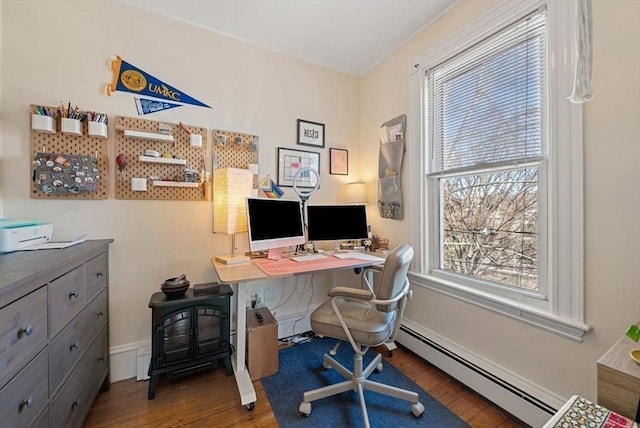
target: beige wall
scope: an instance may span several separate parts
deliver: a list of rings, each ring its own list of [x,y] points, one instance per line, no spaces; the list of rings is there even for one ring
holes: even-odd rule
[[[594,328],[579,344],[511,319],[424,289],[417,289],[408,309],[408,317],[473,355],[490,362],[559,398],[565,398],[576,393],[592,399],[596,398],[596,361],[630,324],[640,320],[640,137],[640,87],[636,84],[640,78],[640,57],[637,53],[637,42],[640,38],[640,2],[629,0],[593,0],[594,39],[593,100],[584,106],[585,259],[585,321]],[[377,159],[377,128],[385,121],[402,113],[408,113],[408,62],[479,17],[497,2],[487,1],[464,1],[400,49],[361,79],[360,123],[362,175],[370,182],[375,182]],[[378,220],[377,229],[398,241],[410,239],[409,220],[404,221]],[[420,178],[409,177],[406,167],[402,178],[407,189]],[[407,157],[418,150],[409,145]]]
[[[295,147],[295,119],[300,118],[326,123],[327,147],[348,148],[350,157],[350,177],[328,175],[328,149],[321,150],[322,186],[313,198],[316,203],[340,200],[344,182],[362,178],[369,183],[369,201],[376,198],[378,126],[399,114],[408,113],[408,62],[487,11],[493,1],[464,1],[360,79],[354,78],[112,2],[27,1],[1,0],[0,5],[1,32],[0,105],[0,201],[5,217],[49,221],[55,224],[55,239],[69,239],[87,231],[89,238],[114,238],[111,262],[111,346],[119,346],[149,339],[150,312],[147,301],[163,279],[184,272],[195,282],[214,280],[209,257],[229,251],[230,240],[225,236],[211,233],[211,204],[206,202],[132,201],[111,199],[99,201],[45,201],[28,198],[29,103],[54,104],[69,100],[80,107],[125,116],[136,116],[132,94],[120,93],[106,98],[103,86],[112,78],[107,64],[117,55],[213,107],[209,109],[185,106],[146,118],[260,135],[260,176],[276,174],[276,147]],[[595,361],[630,323],[640,319],[640,190],[639,92],[640,64],[637,48],[640,2],[631,0],[594,0],[594,100],[585,105],[585,238],[586,322],[594,327],[581,343],[575,343],[530,326],[426,290],[417,289],[408,316],[460,347],[560,397],[576,393],[595,399]],[[409,239],[408,221],[382,220],[368,207],[374,232],[392,239],[392,245]],[[309,296],[303,293],[282,311],[304,310]],[[405,167],[404,180],[406,188],[412,185]],[[111,166],[111,189],[115,177]]]
[[[343,183],[360,177],[328,175],[328,147],[347,148],[353,160],[358,158],[358,79],[275,53],[112,1],[35,1],[1,0],[1,90],[0,180],[5,218],[43,221],[54,223],[54,239],[69,239],[86,232],[89,238],[113,238],[110,272],[111,346],[119,346],[150,339],[150,319],[149,298],[164,279],[184,272],[193,284],[215,280],[210,258],[218,254],[228,254],[231,243],[229,236],[212,233],[211,202],[141,201],[117,200],[114,196],[114,129],[110,129],[111,172],[103,175],[111,181],[110,199],[91,201],[29,199],[29,104],[55,105],[69,101],[83,109],[109,113],[114,124],[116,115],[137,117],[132,94],[117,91],[109,98],[104,93],[105,83],[112,81],[108,63],[117,55],[169,84],[210,105],[212,109],[187,106],[145,116],[149,119],[259,135],[260,178],[268,174],[276,178],[276,147],[310,148],[296,145],[296,119],[301,118],[326,124],[326,148],[317,150],[321,155],[321,187],[310,200],[314,203],[334,202],[343,192]],[[309,299],[308,284],[302,284],[299,295],[279,312],[304,310]],[[245,233],[236,239],[244,252],[248,244]],[[292,282],[289,288],[276,288],[284,299],[294,287]],[[287,189],[286,197],[298,199],[291,189]],[[316,292],[314,298],[322,300],[326,293]]]

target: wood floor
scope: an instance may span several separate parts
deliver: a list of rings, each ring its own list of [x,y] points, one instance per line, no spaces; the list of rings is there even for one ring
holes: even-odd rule
[[[171,380],[161,377],[154,400],[147,400],[148,382],[129,379],[113,383],[108,391],[99,394],[84,424],[84,428],[103,427],[256,427],[279,427],[260,381],[254,382],[257,400],[252,411],[241,405],[233,376],[228,377],[221,363],[219,368]],[[383,352],[384,357],[426,391],[474,428],[520,428],[529,426],[518,420],[405,348],[398,347],[390,358]],[[324,421],[323,426],[330,426],[330,421]]]

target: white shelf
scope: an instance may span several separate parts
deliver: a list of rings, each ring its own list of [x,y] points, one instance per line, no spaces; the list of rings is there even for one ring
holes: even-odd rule
[[[187,187],[192,188],[199,187],[201,183],[195,182],[186,182],[166,181],[155,180],[151,182],[154,186],[163,187]]]
[[[173,142],[175,138],[171,135],[155,133],[148,132],[128,129],[123,129],[124,136],[132,138],[152,140],[168,142]]]
[[[144,156],[140,156],[139,159],[140,162],[145,162],[156,163],[167,164],[182,165],[186,165],[186,159],[164,158],[160,157]]]

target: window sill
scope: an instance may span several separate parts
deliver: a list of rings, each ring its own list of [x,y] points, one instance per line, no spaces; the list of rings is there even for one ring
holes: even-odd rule
[[[408,276],[412,284],[426,288],[458,299],[529,324],[580,343],[585,333],[591,330],[591,326],[574,320],[565,319],[541,309],[531,307],[515,301],[475,290],[442,279],[410,272]]]

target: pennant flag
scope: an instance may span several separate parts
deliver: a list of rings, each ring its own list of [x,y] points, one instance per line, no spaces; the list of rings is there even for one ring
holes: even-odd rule
[[[163,101],[141,98],[134,98],[138,115],[144,115],[152,113],[177,107],[181,107],[180,104],[171,103]]]
[[[284,191],[267,175],[264,179],[262,179],[259,185],[260,190],[264,193],[266,197],[271,198],[278,199],[284,195]]]
[[[176,102],[210,108],[211,107],[195,99],[171,86],[164,83],[158,79],[121,59],[118,55],[115,60],[111,61],[111,69],[113,73],[112,83],[108,84],[106,92],[110,96],[112,92],[117,91],[129,92],[161,99],[171,102]]]

